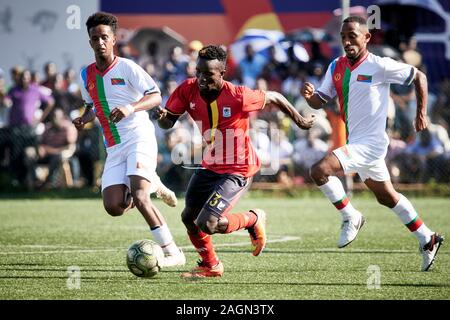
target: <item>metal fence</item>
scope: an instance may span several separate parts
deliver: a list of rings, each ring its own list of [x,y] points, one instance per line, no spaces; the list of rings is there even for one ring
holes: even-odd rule
[[[77,143],[74,149],[54,161],[40,158],[38,150],[41,136],[36,132],[36,128],[26,126],[10,128],[0,128],[0,190],[9,190],[13,188],[33,190],[69,187],[99,186],[105,155],[101,129],[95,124],[79,132]],[[287,188],[304,185],[312,182],[309,176],[309,169],[311,165],[331,151],[326,141],[330,135],[304,133],[299,135],[291,126],[281,129],[279,125],[273,125],[266,121],[267,125],[261,125],[264,120],[254,118],[253,123],[252,143],[259,155],[262,163],[262,169],[254,178],[255,186],[267,187],[267,184],[276,184]],[[439,133],[448,135],[446,130],[439,126],[431,125],[429,130],[414,136],[413,140],[408,143],[392,136],[386,161],[394,183],[412,184],[433,182],[449,184],[450,180],[450,160],[449,153],[439,138]],[[190,177],[202,156],[194,153],[203,152],[198,140],[186,134],[186,131],[180,131],[183,126],[167,131],[156,129],[159,143],[158,172],[163,182],[170,188],[180,193],[184,191]],[[348,178],[354,182],[360,182],[359,177],[355,175]]]

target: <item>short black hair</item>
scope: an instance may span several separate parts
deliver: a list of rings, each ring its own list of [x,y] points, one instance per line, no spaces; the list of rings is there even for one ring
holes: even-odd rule
[[[86,24],[88,35],[89,33],[91,28],[95,27],[99,25],[106,25],[110,26],[111,30],[115,34],[118,27],[118,21],[117,17],[111,14],[104,12],[97,12],[88,17]]]
[[[367,26],[367,22],[366,19],[360,16],[350,16],[343,20],[343,23],[360,23],[358,24],[363,25]]]
[[[226,63],[227,58],[227,54],[224,49],[220,46],[216,45],[209,45],[205,47],[204,47],[199,51],[198,56],[200,58],[207,60],[214,60],[216,59],[222,62]]]

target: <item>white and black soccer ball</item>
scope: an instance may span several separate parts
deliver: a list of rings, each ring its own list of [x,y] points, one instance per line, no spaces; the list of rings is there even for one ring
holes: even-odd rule
[[[162,248],[155,242],[147,239],[142,239],[144,240],[139,240],[133,243],[128,249],[126,257],[126,262],[129,269],[133,274],[139,277],[144,277],[148,278],[153,277],[162,269],[159,265],[158,260],[160,261],[164,256]]]

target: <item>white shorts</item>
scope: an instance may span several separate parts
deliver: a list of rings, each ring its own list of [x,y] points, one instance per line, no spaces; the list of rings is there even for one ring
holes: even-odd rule
[[[375,181],[386,181],[390,180],[390,175],[385,162],[384,158],[372,160],[367,159],[366,155],[369,147],[364,145],[356,145],[348,144],[334,150],[333,152],[341,163],[345,174],[358,173],[358,174],[363,182],[369,178]]]
[[[130,188],[130,182],[129,175],[135,175],[140,176],[151,182],[151,188],[150,193],[156,192],[156,186],[159,181],[159,177],[156,173],[157,155],[157,144],[150,141],[141,141],[139,142],[130,142],[124,143],[108,148],[107,152],[107,156],[102,176],[102,193],[105,188],[113,185],[124,184]]]

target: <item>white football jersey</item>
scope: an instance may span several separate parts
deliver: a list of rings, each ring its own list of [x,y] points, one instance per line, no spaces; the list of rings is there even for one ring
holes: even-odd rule
[[[117,107],[126,105],[138,101],[146,94],[152,93],[160,91],[154,80],[138,65],[131,60],[119,57],[115,57],[113,62],[105,71],[101,72],[97,69],[95,63],[81,70],[81,88],[82,96],[87,104],[93,104],[95,113],[102,127],[105,145],[108,148],[129,141],[137,142],[146,140],[150,137],[154,136],[154,127],[146,111],[138,111],[123,119],[116,123],[110,122],[108,119],[111,111]]]
[[[410,85],[415,77],[417,70],[413,66],[398,62],[390,58],[384,58],[368,53],[359,62],[352,66],[348,63],[348,59],[344,56],[335,59],[329,66],[321,85],[315,92],[326,102],[337,95],[342,117],[346,125],[347,135],[347,144],[359,144],[368,146],[365,156],[369,161],[385,157],[389,141],[386,131],[386,123],[391,83]]]

